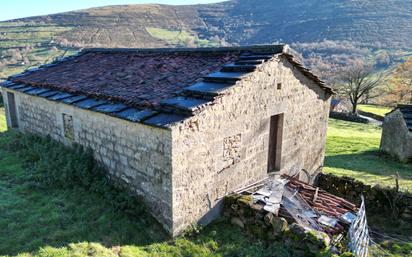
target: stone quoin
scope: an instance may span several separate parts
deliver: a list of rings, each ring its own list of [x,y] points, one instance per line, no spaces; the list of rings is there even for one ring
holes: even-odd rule
[[[170,234],[176,235],[195,223],[206,224],[218,215],[222,197],[237,189],[262,179],[270,174],[299,174],[301,180],[311,182],[323,166],[328,116],[332,91],[316,76],[303,67],[294,57],[293,51],[285,45],[267,45],[261,46],[186,49],[86,49],[77,54],[9,78],[1,87],[6,109],[8,127],[44,136],[48,135],[65,144],[77,143],[92,150],[95,158],[107,171],[109,177],[122,183],[133,192],[145,200],[152,214]]]

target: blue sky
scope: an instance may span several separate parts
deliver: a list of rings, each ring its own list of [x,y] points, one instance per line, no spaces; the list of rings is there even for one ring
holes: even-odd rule
[[[68,11],[88,8],[108,5],[131,4],[156,3],[177,5],[186,4],[202,4],[216,2],[220,0],[150,0],[0,0],[0,21],[18,18],[41,15],[63,12]]]

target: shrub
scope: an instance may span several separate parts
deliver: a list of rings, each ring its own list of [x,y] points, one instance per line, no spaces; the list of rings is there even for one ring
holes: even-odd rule
[[[97,164],[93,157],[91,150],[85,150],[82,146],[75,144],[69,147],[55,141],[49,137],[41,137],[33,135],[27,135],[17,134],[9,146],[9,150],[17,152],[29,174],[28,178],[33,185],[37,187],[45,187],[72,188],[81,187],[101,195],[112,204],[114,208],[135,215],[141,215],[146,209],[141,199],[127,192],[127,190],[113,183],[106,175],[107,174],[102,167]]]

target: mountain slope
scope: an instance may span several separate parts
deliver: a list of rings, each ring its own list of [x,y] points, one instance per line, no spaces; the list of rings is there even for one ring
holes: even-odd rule
[[[97,44],[113,46],[122,45],[144,47],[165,45],[164,40],[154,37],[148,32],[146,28],[159,28],[170,31],[186,31],[201,38],[209,40],[216,36],[221,40],[234,44],[270,43],[275,41],[292,42],[310,42],[327,40],[345,40],[358,42],[366,46],[390,48],[412,48],[412,0],[406,0],[235,0],[216,4],[185,6],[149,5],[110,6],[54,15],[23,19],[19,20],[24,22],[49,23],[65,26],[72,27],[72,30],[61,34],[61,38],[86,45],[93,45]]]
[[[402,59],[412,51],[412,0],[233,0],[215,4],[176,6],[151,4],[143,5],[108,6],[58,14],[20,19],[0,23],[0,78],[5,77],[26,67],[39,64],[69,51],[74,51],[83,47],[160,47],[242,45],[280,42],[291,43],[302,52],[307,59],[329,58],[328,62],[344,64],[348,58],[363,56],[374,59],[377,54],[383,68]]]

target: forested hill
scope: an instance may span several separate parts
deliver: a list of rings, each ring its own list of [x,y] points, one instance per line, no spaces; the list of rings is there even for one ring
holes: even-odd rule
[[[0,22],[0,78],[19,70],[19,66],[32,65],[62,53],[63,49],[100,46],[105,47],[162,47],[195,46],[239,45],[281,42],[291,43],[308,57],[311,52],[326,53],[342,63],[348,55],[370,55],[371,51],[377,51],[385,66],[406,55],[412,48],[412,0],[235,0],[215,4],[178,6],[148,4],[144,5],[109,6],[51,15]]]

